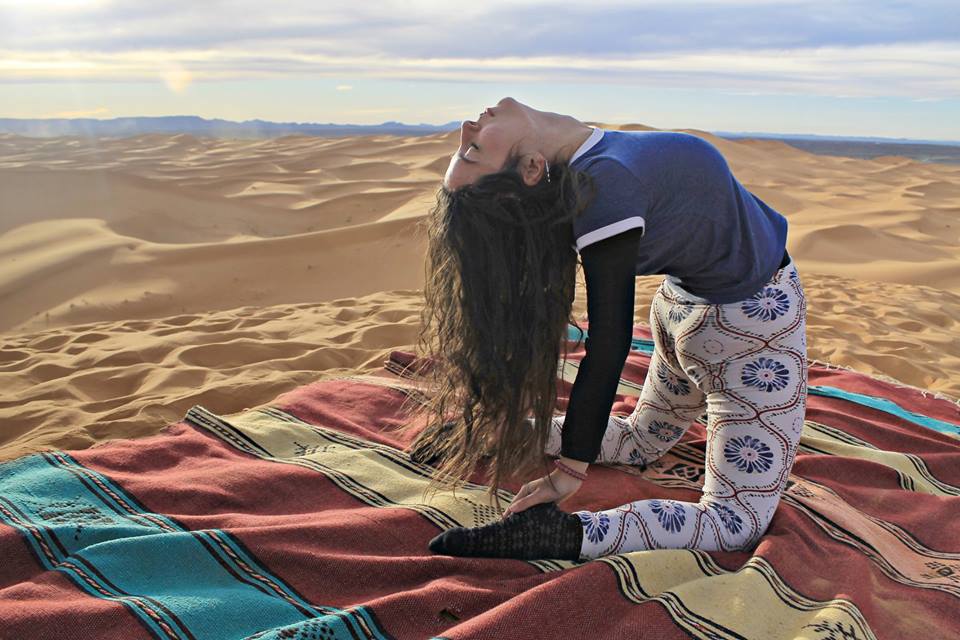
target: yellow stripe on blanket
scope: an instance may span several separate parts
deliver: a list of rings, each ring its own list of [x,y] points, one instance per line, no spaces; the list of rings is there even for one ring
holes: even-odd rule
[[[906,490],[942,496],[960,496],[960,488],[935,477],[925,462],[917,455],[895,451],[882,450],[871,444],[833,427],[809,420],[805,420],[804,426],[805,432],[800,444],[817,453],[849,457],[877,462],[897,471],[901,477],[900,486]]]
[[[818,640],[833,637],[856,638],[860,640],[875,640],[875,636],[861,612],[852,602],[842,599],[821,602],[804,597],[784,583],[770,564],[762,557],[754,556],[736,572],[727,571],[715,564],[709,555],[701,551],[681,549],[661,549],[633,552],[597,559],[614,567],[622,594],[638,603],[653,600],[660,602],[669,611],[675,622],[694,637],[724,639],[757,638],[784,638]],[[839,634],[841,628],[847,635],[830,635],[830,629]]]

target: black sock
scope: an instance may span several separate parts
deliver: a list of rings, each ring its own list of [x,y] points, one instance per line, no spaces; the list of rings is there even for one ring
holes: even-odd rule
[[[511,558],[531,560],[538,559],[555,559],[578,560],[583,536],[583,526],[578,515],[564,512],[557,507],[555,501],[538,504],[494,523],[474,528],[455,527],[438,535],[430,541],[429,548],[432,553],[459,556]]]

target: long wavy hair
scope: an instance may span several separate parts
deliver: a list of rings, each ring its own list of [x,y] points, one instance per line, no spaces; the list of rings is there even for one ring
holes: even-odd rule
[[[544,452],[556,403],[558,362],[568,354],[567,323],[580,327],[571,313],[579,263],[573,235],[573,220],[589,204],[596,188],[589,174],[573,169],[568,162],[555,162],[536,185],[526,185],[517,169],[521,158],[512,151],[503,167],[453,191],[441,186],[429,215],[424,297],[416,354],[432,364],[423,374],[430,392],[409,395],[402,408],[409,420],[398,431],[427,425],[414,440],[410,450],[427,450],[441,459],[426,490],[464,486],[482,460],[490,463],[487,472],[489,490],[501,510],[498,491],[502,484],[538,471],[547,476],[549,459]],[[452,422],[444,431],[435,427]]]

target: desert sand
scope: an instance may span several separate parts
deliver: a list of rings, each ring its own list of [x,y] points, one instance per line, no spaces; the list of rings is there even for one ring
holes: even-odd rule
[[[0,137],[0,439],[0,461],[49,447],[84,448],[109,439],[150,435],[181,418],[194,403],[223,414],[266,403],[284,391],[326,377],[379,369],[392,349],[412,350],[417,336],[425,253],[424,219],[460,134],[453,131],[420,137],[364,136],[344,138],[288,137],[260,140],[234,140],[158,134],[115,139]],[[894,155],[867,160],[812,154],[775,141],[722,139],[700,130],[680,129],[707,139],[723,152],[741,183],[789,219],[788,249],[795,260],[808,297],[808,357],[918,387],[954,401],[960,393],[960,165],[922,163]],[[635,322],[647,324],[650,299],[663,276],[645,276],[637,279]],[[586,308],[582,274],[574,312],[584,318]],[[609,129],[645,129],[649,126],[593,123]]]

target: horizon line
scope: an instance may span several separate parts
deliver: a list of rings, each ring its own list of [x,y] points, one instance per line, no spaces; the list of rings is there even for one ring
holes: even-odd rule
[[[209,122],[218,121],[241,125],[248,123],[261,123],[277,125],[349,127],[380,127],[388,125],[411,127],[428,127],[441,128],[461,121],[453,120],[441,124],[423,123],[410,124],[394,120],[389,120],[374,124],[366,124],[298,121],[278,121],[255,118],[244,120],[231,120],[217,117],[209,118],[192,114],[179,114],[175,115],[149,116],[116,116],[108,118],[84,117],[56,117],[28,118],[0,116],[0,120],[33,121],[67,121],[71,122],[90,121],[102,123],[110,121],[132,119],[152,120],[176,118],[193,118]],[[673,129],[694,129],[721,136],[730,135],[774,137],[778,136],[811,137],[851,139],[869,139],[925,143],[947,143],[960,146],[960,140],[899,137],[872,135],[853,135],[755,131],[733,131],[702,129],[698,127],[677,127]],[[610,123],[618,126],[629,125],[649,126],[654,129],[663,130],[638,122]]]

